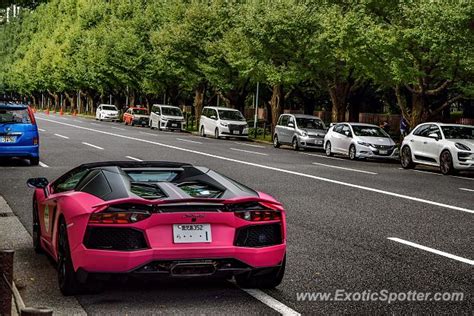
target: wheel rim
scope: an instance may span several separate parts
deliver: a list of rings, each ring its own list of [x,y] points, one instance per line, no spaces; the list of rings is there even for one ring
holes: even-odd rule
[[[278,138],[275,134],[274,141],[274,145],[277,146],[278,144]]]
[[[218,129],[216,129],[215,132],[215,138],[217,139],[219,135]]]
[[[201,136],[204,136],[204,129],[205,128],[201,127]]]
[[[295,139],[297,138],[293,139],[293,143],[291,144],[293,144],[293,148],[296,150],[298,148],[297,139]]]
[[[331,154],[331,144],[328,142],[326,146],[326,154],[329,155]]]
[[[59,264],[58,271],[58,276],[59,284],[63,287],[65,283],[66,275],[66,251],[67,251],[66,247],[65,232],[65,228],[63,224],[60,225],[60,226],[58,242],[58,260]]]
[[[350,159],[354,159],[355,157],[355,147],[353,146],[351,146],[349,155],[350,157]]]
[[[402,157],[401,161],[403,166],[405,167],[409,165],[410,163],[410,155],[411,157],[410,149],[407,147],[403,148]]]
[[[441,171],[444,173],[449,173],[449,172],[451,168],[451,164],[452,160],[450,155],[448,152],[444,152],[442,155],[441,160]]]

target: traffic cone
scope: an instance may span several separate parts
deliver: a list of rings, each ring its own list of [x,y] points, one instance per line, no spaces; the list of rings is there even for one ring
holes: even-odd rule
[[[75,109],[73,112],[73,116],[77,116],[77,111]]]
[[[64,114],[62,106],[60,109],[60,116],[63,116]]]
[[[45,112],[47,116],[48,115],[51,114],[49,112],[49,108],[47,108]]]

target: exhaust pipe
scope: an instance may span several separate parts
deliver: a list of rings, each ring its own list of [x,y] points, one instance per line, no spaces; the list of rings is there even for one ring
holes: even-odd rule
[[[189,277],[198,276],[208,276],[213,275],[216,271],[216,267],[214,263],[206,262],[200,263],[177,263],[172,266],[170,270],[171,276],[179,277],[180,276],[191,276]]]

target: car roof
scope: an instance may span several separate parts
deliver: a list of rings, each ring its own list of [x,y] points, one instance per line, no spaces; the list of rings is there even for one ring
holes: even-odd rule
[[[352,126],[355,125],[371,127],[380,127],[374,124],[363,123],[353,122],[337,122],[339,123],[335,123],[335,125],[340,124],[348,124]]]
[[[207,106],[203,108],[207,108],[219,110],[226,110],[237,111],[241,112],[238,109],[223,107],[210,106]]]
[[[98,106],[111,106],[116,107],[114,104],[101,104]]]
[[[298,114],[286,113],[281,115],[292,115],[296,117],[297,118],[312,118],[321,119],[317,116],[304,114]]]
[[[24,109],[28,108],[28,105],[24,104],[9,103],[1,102],[0,103],[0,109]]]
[[[153,104],[153,106],[167,107],[172,108],[180,108],[177,106],[169,105],[157,104]]]
[[[423,122],[425,123],[421,123],[418,125],[431,124],[435,124],[439,126],[450,126],[467,127],[474,127],[474,125],[460,124],[450,123],[432,122]]]

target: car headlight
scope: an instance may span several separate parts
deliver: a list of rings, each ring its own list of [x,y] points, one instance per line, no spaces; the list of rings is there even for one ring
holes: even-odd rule
[[[308,133],[304,131],[300,131],[300,135],[304,137],[308,136]]]
[[[161,118],[161,121],[165,121],[164,122],[169,120],[166,118]]]
[[[224,127],[227,127],[229,125],[226,123],[220,122],[220,125]]]
[[[369,143],[365,142],[358,141],[357,143],[360,145],[368,147],[373,147],[373,145]]]
[[[461,150],[470,151],[471,149],[467,146],[461,143],[455,143],[455,147]]]

